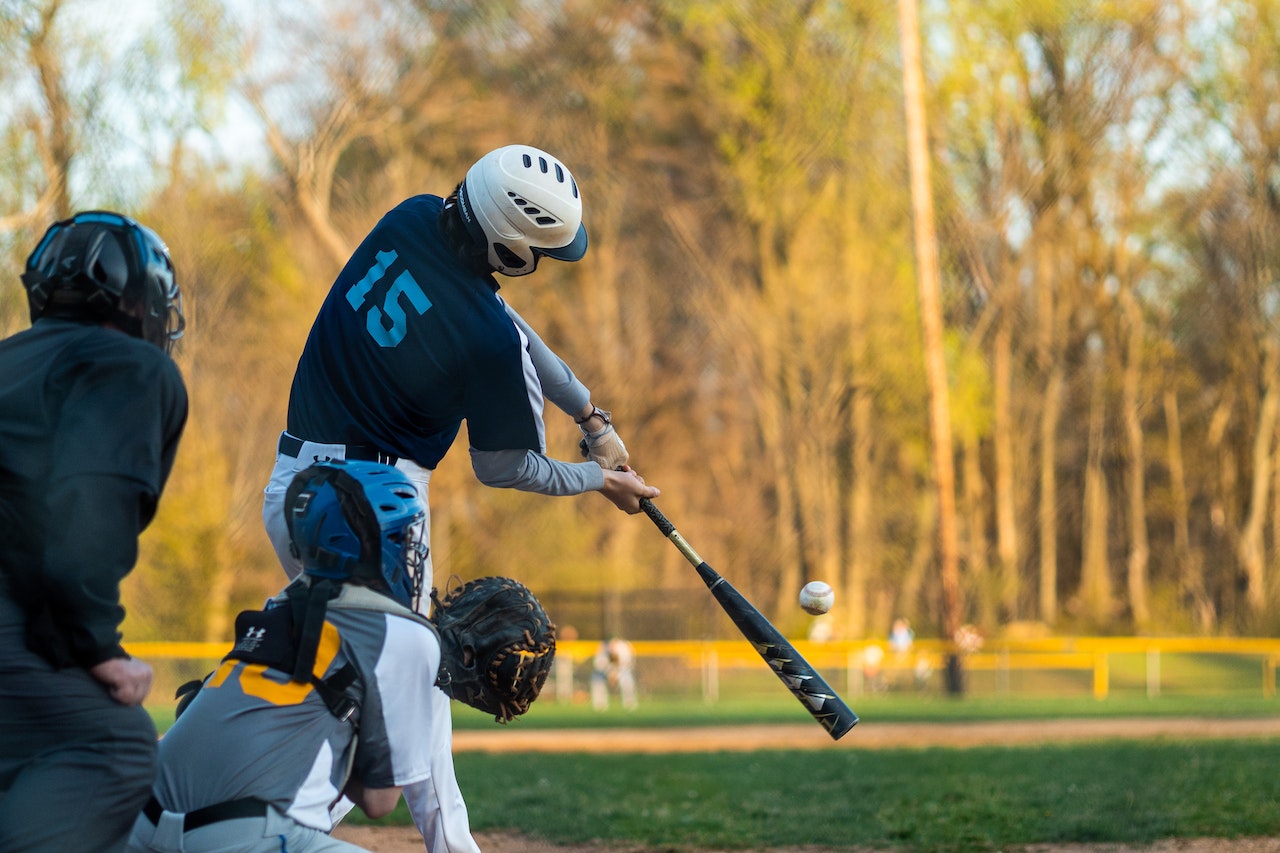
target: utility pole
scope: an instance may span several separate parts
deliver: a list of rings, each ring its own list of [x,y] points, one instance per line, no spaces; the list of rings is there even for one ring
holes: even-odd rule
[[[917,273],[928,395],[933,475],[938,494],[938,545],[942,587],[943,630],[951,646],[947,657],[946,683],[949,694],[964,693],[963,675],[959,651],[954,644],[961,621],[957,519],[954,466],[947,371],[944,350],[939,261],[931,185],[917,0],[899,0],[899,20],[904,79],[904,95]]]

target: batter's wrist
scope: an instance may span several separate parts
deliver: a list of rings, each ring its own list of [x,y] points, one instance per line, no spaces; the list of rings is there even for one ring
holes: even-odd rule
[[[591,411],[584,417],[579,418],[575,416],[575,423],[581,427],[586,425],[588,421],[594,418],[598,418],[601,422],[601,427],[611,424],[611,417],[610,413],[601,409],[597,406],[593,405]]]

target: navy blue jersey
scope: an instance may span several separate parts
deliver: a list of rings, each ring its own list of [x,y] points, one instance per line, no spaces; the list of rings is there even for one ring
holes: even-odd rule
[[[320,309],[301,356],[291,390],[288,413],[288,432],[314,442],[367,445],[435,469],[456,437],[465,419],[471,446],[479,451],[523,450],[545,453],[542,419],[542,391],[526,351],[527,341],[506,311],[493,276],[466,272],[436,225],[444,201],[439,196],[421,195],[408,199],[386,214],[360,245],[337,278]]]

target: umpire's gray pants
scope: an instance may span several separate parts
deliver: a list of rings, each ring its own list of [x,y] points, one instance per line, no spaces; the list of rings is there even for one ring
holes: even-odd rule
[[[366,849],[332,837],[323,831],[302,825],[269,807],[265,816],[233,819],[213,823],[183,833],[183,814],[165,811],[156,825],[143,813],[137,817],[127,849],[128,853],[243,853],[367,853]]]
[[[31,853],[115,853],[122,850],[135,817],[149,796],[156,769],[156,730],[147,712],[140,707],[120,705],[111,699],[105,687],[82,668],[55,670],[36,655],[16,646],[19,641],[7,635],[0,651],[0,851]]]

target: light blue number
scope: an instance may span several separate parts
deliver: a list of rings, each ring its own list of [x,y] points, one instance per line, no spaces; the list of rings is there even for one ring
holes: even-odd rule
[[[383,278],[388,267],[397,259],[398,255],[395,251],[379,251],[376,256],[376,262],[361,280],[351,287],[346,296],[347,300],[354,310],[358,311],[363,304],[367,295],[374,284]]]
[[[376,306],[371,309],[367,318],[366,328],[375,341],[382,347],[394,347],[402,341],[407,331],[407,316],[398,299],[399,295],[403,293],[419,316],[424,313],[433,305],[413,277],[408,271],[404,271],[397,278],[389,289],[381,310]],[[384,313],[391,322],[391,328],[385,328],[382,321]]]
[[[422,316],[433,305],[409,271],[404,271],[396,279],[386,293],[381,307],[375,305],[370,308],[366,323],[366,330],[381,347],[395,347],[403,340],[407,332],[407,316],[398,298],[403,294],[417,313]],[[398,257],[396,251],[379,251],[376,256],[376,262],[361,280],[351,287],[346,296],[348,303],[357,311],[362,307],[373,285],[384,277],[388,268]],[[384,317],[390,321],[390,329],[384,326]]]

